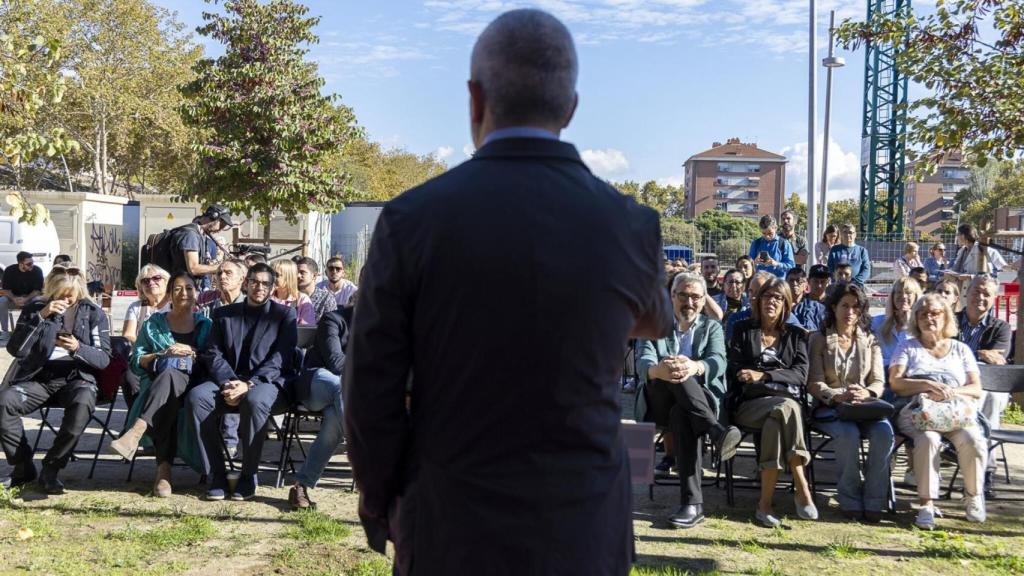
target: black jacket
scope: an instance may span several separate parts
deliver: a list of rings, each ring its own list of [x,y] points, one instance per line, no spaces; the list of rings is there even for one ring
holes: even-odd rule
[[[728,365],[726,373],[732,410],[742,398],[744,385],[738,381],[737,374],[741,369],[751,369],[764,371],[766,375],[765,382],[776,386],[771,386],[782,390],[787,388],[796,399],[802,386],[806,385],[809,366],[808,343],[807,333],[801,328],[784,323],[783,331],[776,344],[777,357],[781,367],[766,370],[760,365],[762,331],[753,319],[745,319],[736,323],[727,350]]]
[[[971,351],[977,356],[978,350],[999,350],[1007,357],[1008,361],[1012,361],[1013,355],[1011,348],[1012,330],[1008,323],[998,318],[992,313],[987,325],[983,330],[977,348]],[[961,310],[957,315],[958,329],[957,339],[965,342],[964,333],[959,328],[967,323],[966,311]]]
[[[7,350],[18,362],[12,382],[30,381],[46,364],[55,346],[56,335],[61,327],[61,319],[55,315],[43,320],[38,313],[48,302],[38,298],[25,306],[20,314],[18,322],[6,346]],[[92,301],[83,299],[79,302],[74,326],[71,331],[80,344],[79,348],[72,356],[76,362],[77,375],[73,372],[71,379],[79,378],[95,384],[97,372],[107,367],[111,357],[109,323],[105,312]]]
[[[389,202],[380,214],[363,271],[343,379],[348,452],[360,492],[360,516],[372,548],[382,552],[387,538],[395,541],[398,574],[627,574],[633,554],[630,478],[621,431],[620,386],[622,351],[631,332],[646,339],[669,335],[672,321],[663,272],[658,216],[589,173],[572,144],[520,137],[487,143],[467,162]],[[406,394],[411,377],[411,409],[406,410]]]
[[[345,361],[345,352],[348,342],[348,329],[341,310],[335,310],[324,315],[317,325],[314,343],[305,354],[302,373],[295,381],[294,386],[295,398],[300,401],[304,398],[308,397],[310,384],[317,370],[323,367],[337,376],[341,376]]]
[[[285,390],[285,382],[292,376],[293,362],[297,341],[297,326],[295,313],[292,308],[270,301],[267,310],[255,325],[250,347],[248,371],[251,375],[247,379],[254,385],[274,385]],[[211,380],[220,386],[230,380],[241,379],[237,374],[245,370],[239,365],[241,351],[245,338],[245,323],[243,315],[247,302],[218,307],[212,314],[213,325],[201,357]]]

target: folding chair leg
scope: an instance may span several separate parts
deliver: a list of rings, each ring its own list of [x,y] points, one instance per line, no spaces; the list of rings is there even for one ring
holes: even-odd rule
[[[1000,443],[1000,448],[1002,456],[1004,467],[1004,471],[1006,479],[1006,483],[1009,484],[1011,483],[1008,466],[1008,462],[1005,451],[1005,443]]]
[[[48,418],[50,409],[48,405],[40,408],[41,420],[37,434],[32,447],[32,452],[35,453],[38,449],[41,437],[48,423]]]
[[[946,491],[945,495],[942,496],[942,499],[948,500],[952,500],[952,493],[954,488],[954,484],[958,476],[959,470],[960,468],[958,463],[955,468]]]
[[[138,452],[136,452],[131,460],[126,482],[129,483],[131,482],[136,461],[138,456]]]
[[[117,397],[116,391],[114,398],[108,405],[106,419],[101,422],[102,426],[100,435],[87,479],[92,479],[101,451],[105,437],[109,435],[112,439],[113,436],[109,429],[110,422]],[[92,415],[91,420],[100,421]]]
[[[649,499],[654,502],[654,487],[653,483],[648,485],[649,493]]]
[[[284,423],[278,431],[278,436],[282,443],[281,452],[277,468],[276,475],[275,487],[280,488],[283,486],[283,473],[286,462],[289,458],[290,454],[291,434],[290,434],[293,423],[298,421],[293,418],[290,412],[285,414]],[[282,430],[283,428],[283,438],[282,435]]]
[[[733,468],[733,462],[731,458],[725,464],[725,479],[727,498],[727,503],[731,506],[735,506]]]

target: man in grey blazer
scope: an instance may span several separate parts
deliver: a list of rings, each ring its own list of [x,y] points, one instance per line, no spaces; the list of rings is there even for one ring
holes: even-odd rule
[[[628,463],[622,440],[620,394],[621,356],[628,337],[659,338],[671,332],[657,213],[623,195],[588,171],[574,146],[558,139],[575,111],[576,54],[569,31],[556,18],[538,10],[515,10],[498,17],[481,35],[473,51],[469,86],[473,137],[478,149],[471,160],[389,202],[380,213],[360,284],[343,381],[348,452],[360,494],[359,513],[371,547],[383,553],[387,539],[395,543],[395,574],[550,574],[627,575],[634,555]]]
[[[652,420],[662,428],[667,427],[672,433],[666,440],[666,447],[673,449],[679,468],[682,506],[668,520],[677,527],[691,528],[704,520],[701,485],[702,465],[702,438],[707,434],[717,448],[720,459],[724,461],[733,457],[742,436],[736,427],[723,425],[719,420],[720,409],[726,394],[725,371],[727,365],[722,324],[703,315],[704,301],[707,297],[704,278],[696,274],[682,273],[673,278],[671,294],[676,320],[674,335],[658,340],[644,342],[637,364],[640,383],[637,398],[639,420]]]

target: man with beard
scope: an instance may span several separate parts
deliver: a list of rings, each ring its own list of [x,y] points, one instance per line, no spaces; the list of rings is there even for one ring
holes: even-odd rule
[[[721,321],[723,325],[728,321],[730,316],[744,307],[748,304],[747,297],[744,288],[747,283],[742,272],[736,269],[729,269],[723,277],[723,291],[712,299],[719,307],[723,314]]]
[[[798,266],[802,266],[806,263],[808,254],[806,247],[806,238],[802,235],[797,235],[795,230],[798,218],[793,211],[788,209],[781,213],[779,236],[789,241],[794,250],[794,261]]]
[[[716,256],[705,256],[701,261],[701,273],[707,286],[707,297],[713,298],[720,294],[723,290],[718,278],[720,270],[719,262]]]
[[[298,256],[293,259],[297,268],[297,284],[299,291],[310,297],[314,307],[317,324],[322,319],[324,315],[338,309],[337,301],[334,295],[325,288],[317,286],[316,280],[319,272],[318,266],[315,260],[309,257]]]
[[[706,296],[703,278],[691,273],[681,273],[674,278],[670,291],[676,320],[674,335],[662,339],[645,341],[637,364],[640,377],[638,405],[646,404],[650,407],[649,414],[641,414],[642,406],[638,407],[638,417],[642,420],[653,420],[659,427],[671,429],[671,435],[666,437],[666,461],[671,467],[673,455],[678,455],[681,495],[681,507],[668,519],[673,525],[682,528],[691,528],[704,520],[701,485],[702,467],[702,437],[707,434],[716,447],[722,461],[732,458],[740,441],[740,431],[734,427],[721,425],[718,415],[726,393],[724,374],[726,365],[724,334],[721,325],[701,315]]]

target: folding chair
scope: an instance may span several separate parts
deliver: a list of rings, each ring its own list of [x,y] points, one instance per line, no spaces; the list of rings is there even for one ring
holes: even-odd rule
[[[87,478],[92,480],[105,438],[115,439],[116,435],[110,428],[110,423],[119,392],[116,388],[112,399],[97,399],[96,409],[90,417],[90,422],[96,424],[101,427],[101,432],[95,449],[84,453],[92,456],[92,462]],[[63,409],[51,400],[44,403],[38,410],[41,420],[32,449],[34,454],[37,450],[44,431],[49,430],[52,434],[57,435],[57,428],[50,424],[48,420],[51,409]],[[78,460],[80,451],[72,452],[71,461]],[[105,415],[99,414],[105,406]]]

